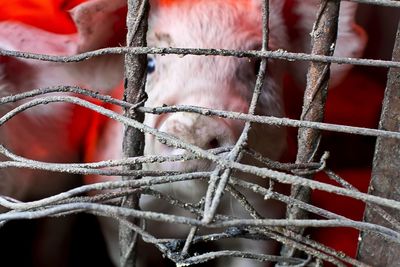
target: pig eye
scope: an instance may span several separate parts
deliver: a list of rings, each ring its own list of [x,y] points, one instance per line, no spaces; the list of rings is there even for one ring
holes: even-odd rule
[[[156,67],[156,65],[155,58],[151,57],[147,57],[147,74],[150,74],[154,72]]]

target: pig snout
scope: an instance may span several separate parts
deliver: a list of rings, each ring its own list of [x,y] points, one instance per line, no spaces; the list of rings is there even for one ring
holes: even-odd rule
[[[233,125],[227,120],[219,118],[207,117],[202,115],[190,113],[174,113],[161,118],[158,127],[159,130],[173,136],[177,137],[181,140],[188,143],[199,147],[203,149],[213,149],[221,147],[228,147],[234,145],[240,132],[240,126]],[[182,169],[189,170],[202,170],[210,168],[211,164],[203,160],[197,160],[195,161],[191,161],[184,164],[175,162],[165,163],[161,164],[161,168],[165,169],[174,170]],[[184,149],[171,147],[156,141],[148,148],[146,152],[150,154],[161,155],[176,155],[188,153]]]
[[[185,141],[204,149],[210,149],[233,145],[236,139],[233,131],[223,119],[211,118],[196,114],[181,113],[179,114],[174,114],[168,117],[161,125],[160,130],[162,131],[181,138]],[[160,148],[161,152],[165,146]]]

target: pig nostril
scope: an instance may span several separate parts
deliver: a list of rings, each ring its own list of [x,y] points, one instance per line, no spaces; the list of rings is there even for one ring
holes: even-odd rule
[[[209,141],[208,145],[209,149],[212,149],[220,147],[220,145],[219,141],[215,138],[213,139],[210,141]]]

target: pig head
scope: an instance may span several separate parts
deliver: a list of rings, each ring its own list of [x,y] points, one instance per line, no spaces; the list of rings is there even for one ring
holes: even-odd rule
[[[153,106],[185,104],[229,111],[248,112],[260,60],[229,57],[192,56],[164,55],[149,56],[150,62],[156,67],[148,73],[147,88],[149,99],[146,105]],[[194,4],[190,2],[180,1],[167,7],[154,5],[151,13],[148,40],[149,46],[178,47],[219,48],[245,50],[260,49],[262,20],[260,16],[249,17],[247,12],[256,13],[260,6],[253,1],[215,1],[211,4],[207,1],[198,1]],[[161,116],[146,116],[146,123],[172,135],[181,137],[188,142],[205,149],[234,145],[243,127],[243,122],[186,113],[177,113]],[[279,63],[271,61],[257,110],[258,114],[277,116],[282,116],[281,89],[281,71]],[[283,150],[285,139],[284,129],[275,127],[264,128],[269,132],[263,132],[263,138],[250,138],[250,146],[261,148],[266,156],[277,159]],[[288,46],[284,26],[277,1],[272,1],[271,20],[271,28],[274,29],[270,44],[271,49]],[[183,152],[160,144],[150,135],[146,135],[145,152],[151,154],[175,154]],[[180,168],[197,170],[196,162]],[[180,24],[171,18],[182,14]]]

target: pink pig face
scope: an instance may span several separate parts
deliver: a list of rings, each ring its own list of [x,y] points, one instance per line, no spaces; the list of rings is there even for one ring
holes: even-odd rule
[[[255,83],[259,60],[243,58],[211,56],[150,55],[146,89],[149,97],[146,105],[151,107],[164,105],[190,105],[247,113]],[[168,7],[152,6],[148,38],[148,46],[194,48],[218,48],[243,50],[260,49],[262,26],[261,16],[248,14],[260,14],[260,4],[256,1],[212,1],[202,1],[195,2],[181,1]],[[144,123],[205,149],[233,145],[239,136],[244,125],[242,121],[230,120],[187,113],[178,113],[158,116],[147,115]],[[281,88],[280,84],[282,69],[278,62],[270,60],[267,77],[264,82],[263,92],[257,110],[258,114],[265,114],[282,117]],[[255,126],[254,130],[264,140],[251,140],[250,145],[261,144],[265,155],[276,159],[283,150],[285,137],[284,130],[273,127]],[[272,1],[271,14],[271,32],[280,34],[271,34],[270,49],[286,48],[287,44],[286,32],[280,13],[281,6]],[[179,149],[170,148],[160,143],[151,135],[146,135],[145,154],[173,154],[184,153]],[[161,164],[161,168],[196,169],[205,165],[199,161],[181,163],[179,167],[175,164]]]

